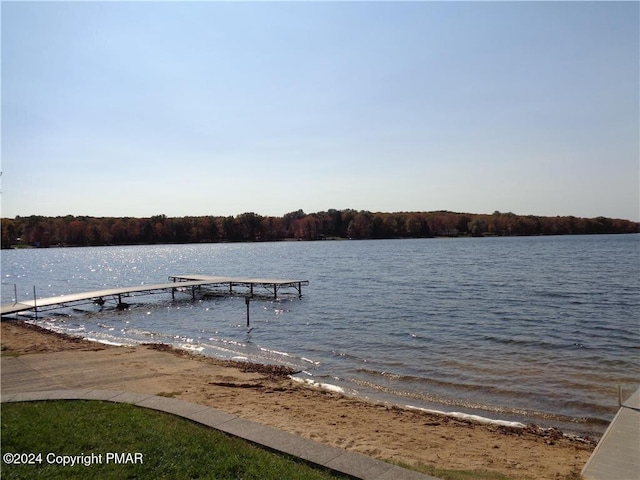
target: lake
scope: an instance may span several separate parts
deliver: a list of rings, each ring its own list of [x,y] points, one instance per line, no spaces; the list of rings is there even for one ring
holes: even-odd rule
[[[617,410],[617,389],[620,384],[626,397],[640,386],[640,235],[605,235],[595,236],[522,237],[170,245],[2,250],[2,303],[32,298],[35,285],[38,298],[113,287],[166,282],[169,275],[195,273],[230,276],[292,278],[311,281],[300,299],[294,290],[275,300],[266,295],[250,302],[251,330],[246,328],[246,308],[243,296],[208,295],[193,301],[189,295],[153,295],[126,300],[132,307],[123,311],[91,305],[39,314],[38,325],[103,342],[126,344],[159,341],[213,356],[288,365],[300,371],[297,378],[330,385],[352,395],[404,405],[556,427],[578,434],[601,434]]]

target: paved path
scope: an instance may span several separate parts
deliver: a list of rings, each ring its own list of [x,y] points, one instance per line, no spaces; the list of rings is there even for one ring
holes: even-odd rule
[[[355,478],[366,480],[436,480],[435,478],[389,464],[364,455],[321,444],[284,431],[246,420],[213,408],[176,399],[129,391],[82,388],[83,384],[95,384],[101,380],[96,375],[104,376],[103,380],[106,385],[113,383],[110,377],[108,365],[91,364],[93,365],[49,362],[47,358],[54,360],[55,356],[48,354],[35,354],[16,357],[2,357],[0,362],[1,380],[1,403],[10,402],[45,400],[99,400],[132,404],[165,412],[183,417],[272,450],[277,451]],[[132,369],[131,378],[117,381],[143,380],[151,374]],[[70,384],[79,388],[69,388]],[[163,354],[164,359],[171,357]]]
[[[585,480],[640,480],[640,388],[627,401],[623,403],[616,416],[601,439],[582,471],[582,475]]]

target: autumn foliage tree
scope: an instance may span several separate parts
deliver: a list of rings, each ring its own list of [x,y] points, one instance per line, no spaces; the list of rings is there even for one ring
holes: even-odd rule
[[[601,217],[594,218],[525,216],[496,211],[491,214],[458,213],[446,211],[390,213],[333,209],[309,214],[300,209],[279,217],[263,216],[251,211],[235,216],[220,217],[212,216],[182,217],[153,216],[148,218],[71,216],[57,217],[32,216],[2,219],[1,229],[2,247],[23,246],[89,246],[167,243],[229,242],[331,239],[336,238],[367,239],[404,238],[422,238],[434,236],[487,236],[640,233],[640,223],[627,220]]]

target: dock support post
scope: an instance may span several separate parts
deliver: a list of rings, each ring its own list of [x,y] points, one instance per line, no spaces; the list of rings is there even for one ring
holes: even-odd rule
[[[250,326],[250,297],[245,297],[246,309],[246,314],[247,328],[251,327]]]
[[[622,401],[622,388],[620,384],[618,384],[618,408],[620,408],[621,407],[623,402]]]
[[[250,286],[250,295],[253,299],[254,294],[253,289],[253,283],[251,283]]]
[[[33,288],[34,306],[35,315],[35,319],[38,320],[38,311],[37,304],[36,291],[36,287],[34,284]]]
[[[18,303],[17,288],[17,284],[14,284],[14,305]]]
[[[277,286],[278,285],[274,284],[274,299],[277,299]]]

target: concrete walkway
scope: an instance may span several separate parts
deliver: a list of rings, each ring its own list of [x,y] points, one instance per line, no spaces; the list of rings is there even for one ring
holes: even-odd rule
[[[69,383],[61,380],[66,376],[61,365],[57,367],[55,375],[49,375],[36,368],[36,363],[45,362],[46,355],[28,355],[17,357],[2,357],[0,362],[1,382],[1,403],[12,402],[54,400],[98,400],[131,404],[180,416],[258,445],[270,450],[299,458],[305,461],[351,477],[366,480],[436,480],[435,478],[389,464],[364,455],[321,444],[277,429],[243,419],[233,415],[205,406],[170,398],[143,393],[134,393],[125,391],[88,388],[67,389],[64,385]],[[109,367],[105,365],[105,376]],[[70,375],[75,373],[71,368]]]
[[[627,401],[623,403],[617,414],[598,444],[582,471],[582,475],[585,480],[640,480],[640,388]]]

